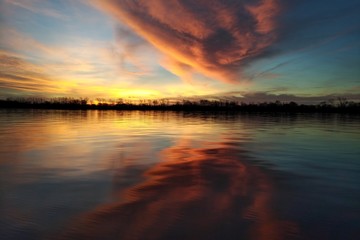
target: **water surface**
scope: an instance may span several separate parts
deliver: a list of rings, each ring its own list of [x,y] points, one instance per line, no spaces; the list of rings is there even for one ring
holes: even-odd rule
[[[358,239],[360,215],[360,116],[310,114],[221,114],[147,111],[73,111],[50,110],[0,110],[0,232],[3,239],[229,239]]]

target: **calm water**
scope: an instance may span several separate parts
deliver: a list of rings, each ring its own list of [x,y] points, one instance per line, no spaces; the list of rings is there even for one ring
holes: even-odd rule
[[[0,110],[0,239],[123,239],[259,239],[264,240],[287,239],[359,239],[360,233],[360,117],[339,115],[227,115],[163,112],[20,110]]]

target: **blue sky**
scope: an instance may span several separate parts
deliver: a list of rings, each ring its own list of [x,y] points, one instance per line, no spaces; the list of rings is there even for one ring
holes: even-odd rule
[[[281,97],[287,99],[326,99],[332,97],[341,96],[360,101],[360,16],[360,2],[353,0],[342,1],[306,0],[296,0],[291,2],[279,0],[180,1],[158,0],[151,1],[97,0],[88,1],[82,0],[0,0],[0,59],[0,96],[55,96],[123,98],[151,98],[218,97],[235,97],[241,99],[259,96],[259,100],[273,100]]]

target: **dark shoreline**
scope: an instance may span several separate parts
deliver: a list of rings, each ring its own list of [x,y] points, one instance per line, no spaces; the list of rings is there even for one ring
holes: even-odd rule
[[[86,101],[75,99],[65,99],[65,101],[52,101],[41,99],[41,101],[20,100],[8,100],[0,100],[0,109],[43,109],[66,110],[131,110],[150,111],[154,110],[159,111],[168,111],[211,112],[246,113],[335,113],[360,114],[360,103],[343,101],[345,102],[331,103],[323,102],[319,104],[315,105],[298,104],[294,102],[284,103],[278,101],[274,102],[254,103],[242,103],[226,101],[210,101],[206,100],[194,101],[187,101],[172,103],[161,103],[157,102],[141,104],[125,103],[121,102],[113,103],[108,103],[90,104]]]
[[[0,106],[0,109],[7,110],[14,110],[18,109],[33,110],[97,110],[106,111],[110,110],[125,111],[143,111],[186,112],[222,113],[232,114],[243,113],[252,113],[256,114],[261,113],[283,113],[287,114],[310,113],[317,113],[330,114],[334,113],[345,114],[353,114],[357,115],[360,114],[360,108],[320,108],[309,106],[300,107],[295,109],[279,108],[274,109],[274,108],[249,107],[229,108],[219,108],[197,107],[175,106],[161,107],[153,106],[155,107],[131,106],[112,106],[108,107],[98,106],[56,106],[26,105],[20,105],[18,106]]]

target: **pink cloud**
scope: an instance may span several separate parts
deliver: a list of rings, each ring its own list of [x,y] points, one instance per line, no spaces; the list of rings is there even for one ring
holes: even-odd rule
[[[207,0],[191,1],[169,0],[158,0],[148,1],[144,0],[134,1],[119,0],[115,1],[107,0],[103,1],[96,1],[97,5],[112,15],[118,20],[128,25],[137,33],[153,45],[179,66],[186,66],[209,77],[229,83],[235,83],[242,80],[241,71],[241,65],[246,61],[259,55],[276,40],[276,20],[279,14],[280,5],[277,0],[243,1],[235,1],[229,0],[225,1]],[[175,64],[167,64],[173,66]]]

